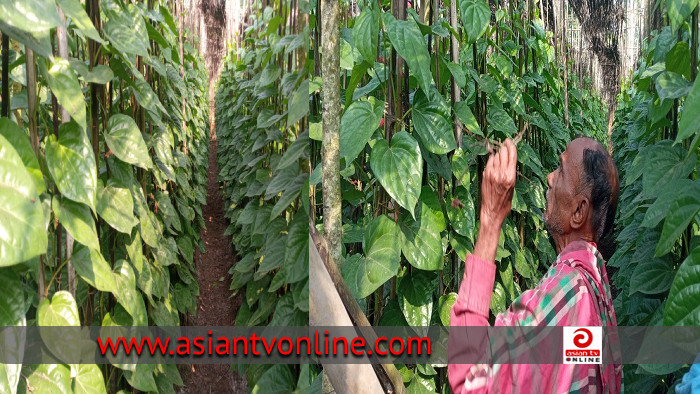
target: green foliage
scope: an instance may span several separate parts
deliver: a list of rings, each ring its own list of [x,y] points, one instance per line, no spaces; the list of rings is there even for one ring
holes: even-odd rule
[[[535,285],[556,256],[540,217],[545,207],[546,173],[558,166],[558,156],[577,133],[606,141],[605,109],[600,99],[571,77],[568,82],[568,130],[565,121],[565,100],[562,62],[551,56],[554,48],[542,31],[536,9],[532,22],[525,17],[526,13],[502,14],[494,24],[487,1],[458,1],[462,26],[450,26],[443,8],[436,23],[424,25],[414,10],[409,8],[407,20],[397,20],[394,15],[368,2],[341,32],[341,95],[345,100],[341,119],[340,152],[343,234],[343,261],[339,270],[372,324],[425,326],[449,324],[449,312],[455,301],[463,273],[463,259],[473,247],[478,226],[479,185],[488,149],[485,137],[492,141],[515,136],[523,130],[524,137],[518,146],[519,171],[513,203],[513,213],[505,223],[496,261],[500,267],[491,308],[493,315],[504,310],[521,292]],[[311,214],[321,232],[323,215],[320,158],[320,132],[313,127],[321,122],[322,96],[312,89],[311,114]],[[409,391],[430,392],[445,390],[445,369],[443,365],[400,366]],[[457,62],[449,54],[451,33],[463,37]],[[462,101],[451,103],[451,76],[455,81]],[[408,72],[388,60],[395,56],[404,58]],[[456,119],[464,126],[455,132]],[[671,286],[667,280],[657,286]]]
[[[102,31],[97,31],[80,0],[34,0],[30,1],[5,1],[0,4],[0,30],[18,42],[19,51],[10,51],[14,72],[27,73],[24,63],[27,48],[36,51],[37,86],[27,86],[27,80],[17,78],[11,98],[13,118],[0,118],[0,172],[4,186],[0,190],[0,284],[6,293],[0,305],[0,325],[83,326],[105,323],[112,325],[179,325],[180,314],[196,312],[197,283],[194,279],[193,253],[200,242],[200,230],[204,226],[199,205],[205,203],[208,132],[207,77],[202,60],[186,45],[183,60],[172,56],[179,52],[179,33],[167,8],[148,9],[147,3],[101,2]],[[183,384],[175,367],[78,364],[0,366],[0,392],[106,392],[105,377],[112,376],[117,389],[131,387],[142,390],[172,390],[174,384]],[[50,43],[61,23],[57,6],[66,14],[70,58],[53,57]],[[68,291],[66,234],[75,240],[69,259],[77,275],[77,295]],[[102,64],[90,64],[87,37],[96,41]],[[35,89],[39,96],[35,115],[26,111],[28,90]],[[29,118],[36,119],[38,144],[35,151],[30,139]],[[53,95],[70,118],[63,118],[48,96]],[[93,100],[99,100],[97,110],[89,108]],[[53,128],[53,115],[62,121]],[[34,296],[44,286],[46,295]],[[91,95],[93,87],[104,94]],[[47,344],[45,351],[58,351]]]
[[[613,154],[619,170],[621,188],[617,222],[617,249],[607,265],[616,269],[611,282],[618,291],[614,303],[619,325],[698,325],[700,321],[697,301],[700,297],[698,266],[700,259],[697,249],[700,231],[700,212],[697,145],[699,102],[697,77],[693,83],[691,69],[698,66],[691,63],[689,52],[698,48],[690,48],[690,27],[684,23],[697,6],[697,1],[671,1],[666,4],[670,25],[655,33],[640,56],[640,65],[619,97],[613,134]],[[670,388],[685,369],[683,365],[643,365],[625,367],[625,383],[627,387],[638,387],[637,392],[650,393],[657,387]]]
[[[289,26],[282,28],[283,36],[279,37],[277,29],[267,28],[281,11],[268,7],[253,14],[253,24],[246,31],[241,48],[231,49],[225,58],[216,93],[216,118],[218,175],[227,204],[225,215],[230,221],[226,234],[232,234],[232,243],[240,259],[231,269],[233,294],[241,294],[245,300],[236,317],[236,326],[304,326],[308,324],[308,238],[308,204],[309,166],[308,96],[309,92],[308,69],[303,60],[308,49],[295,43],[308,43],[308,27],[296,33]],[[237,365],[239,373],[247,372],[248,385],[253,392],[292,392],[302,382],[299,369],[286,366]]]

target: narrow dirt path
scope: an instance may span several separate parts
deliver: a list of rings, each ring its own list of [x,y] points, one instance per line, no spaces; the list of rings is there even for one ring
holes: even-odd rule
[[[214,117],[213,93],[210,97],[210,119],[211,129],[207,193],[207,204],[201,208],[207,229],[202,231],[202,237],[206,246],[206,253],[202,254],[197,251],[196,259],[200,292],[197,315],[194,322],[189,322],[189,325],[200,326],[233,326],[236,314],[242,302],[242,297],[240,293],[235,298],[230,298],[230,276],[227,272],[237,260],[231,245],[231,237],[224,235],[229,223],[224,215],[225,211],[225,204],[217,181],[218,167],[216,160],[217,144]],[[179,394],[220,393],[247,393],[247,380],[229,369],[229,365],[220,365],[181,365],[180,369],[184,384]],[[210,89],[215,88],[210,82]]]

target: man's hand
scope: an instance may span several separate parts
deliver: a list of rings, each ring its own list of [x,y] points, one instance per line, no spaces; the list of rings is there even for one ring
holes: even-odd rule
[[[495,261],[496,252],[502,223],[510,212],[511,208],[516,176],[517,152],[515,145],[510,139],[506,139],[497,153],[490,156],[483,174],[481,189],[480,227],[474,252],[477,257],[487,261]]]

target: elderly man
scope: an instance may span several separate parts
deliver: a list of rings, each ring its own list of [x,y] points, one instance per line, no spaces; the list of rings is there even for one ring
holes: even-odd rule
[[[589,138],[578,138],[571,142],[560,158],[560,167],[548,175],[547,207],[543,218],[556,246],[558,257],[536,287],[521,294],[506,311],[496,316],[495,326],[602,326],[617,325],[604,262],[595,245],[612,231],[619,190],[617,170],[610,156],[601,144]],[[451,326],[487,326],[489,310],[496,268],[495,260],[502,223],[510,212],[516,174],[517,152],[512,141],[506,140],[498,153],[489,157],[483,176],[481,194],[480,227],[473,254],[467,255],[463,282],[451,314]],[[454,393],[477,392],[561,393],[566,392],[619,392],[621,383],[621,365],[516,364],[486,365],[449,364],[448,368],[451,387]]]

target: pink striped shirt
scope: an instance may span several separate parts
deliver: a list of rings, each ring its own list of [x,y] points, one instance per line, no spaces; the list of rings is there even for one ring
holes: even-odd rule
[[[494,326],[617,326],[609,289],[609,284],[603,260],[593,243],[577,241],[567,245],[535,288],[525,291],[510,306],[506,311],[496,316]],[[511,393],[567,393],[574,392],[617,393],[621,392],[622,365],[510,364],[448,364],[448,374],[453,393]],[[496,265],[469,254],[466,261],[464,278],[451,314],[451,326],[488,326],[489,307],[494,284]]]

